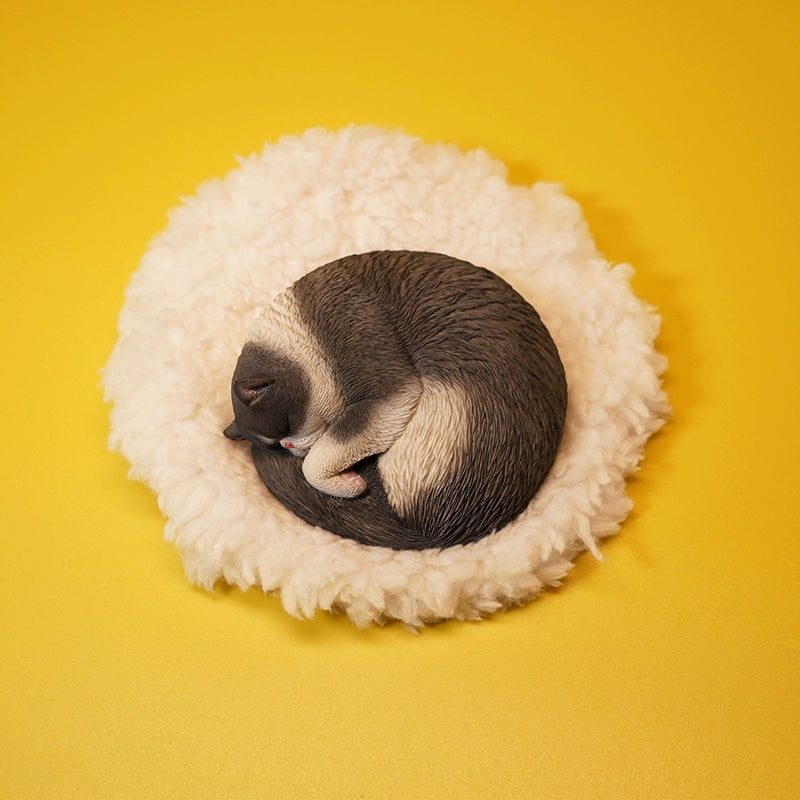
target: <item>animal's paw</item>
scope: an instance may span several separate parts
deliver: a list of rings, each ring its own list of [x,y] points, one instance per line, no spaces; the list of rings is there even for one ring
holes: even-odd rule
[[[313,458],[308,457],[303,461],[303,473],[310,484],[320,491],[333,496],[345,498],[355,498],[362,494],[367,488],[366,481],[357,473],[353,470],[348,468],[339,473],[333,475],[325,474]]]
[[[353,470],[348,469],[323,481],[317,488],[326,493],[335,496],[345,498],[354,498],[359,496],[366,490],[367,486],[366,481]]]
[[[357,493],[352,496],[358,496],[366,490],[367,486],[366,482],[356,471],[349,469],[343,471],[337,476],[345,481],[352,486],[354,491]]]

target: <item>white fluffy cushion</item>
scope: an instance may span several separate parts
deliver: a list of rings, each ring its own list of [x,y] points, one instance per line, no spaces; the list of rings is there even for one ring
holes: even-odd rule
[[[398,132],[356,126],[335,133],[315,128],[298,137],[287,137],[246,159],[224,179],[209,181],[172,213],[166,230],[155,239],[132,278],[119,321],[119,338],[103,374],[107,400],[113,402],[110,443],[132,463],[130,475],[152,487],[168,520],[165,535],[179,547],[189,579],[210,589],[219,578],[245,589],[252,586],[279,593],[289,614],[311,616],[316,607],[346,613],[358,626],[397,618],[412,626],[448,618],[473,619],[525,601],[564,578],[576,553],[588,548],[598,556],[597,540],[616,531],[630,509],[624,477],[638,465],[647,438],[660,427],[669,410],[659,381],[666,360],[653,349],[660,318],[629,289],[630,266],[610,267],[597,251],[577,204],[552,183],[523,188],[507,184],[505,167],[480,150],[464,153],[454,146],[432,145]],[[443,252],[485,266],[503,276],[536,307],[556,342],[568,377],[569,403],[564,438],[552,472],[524,514],[501,531],[474,544],[437,551],[397,551],[360,545],[303,523],[270,496],[254,470],[248,448],[232,445],[221,433],[232,417],[228,383],[257,309],[308,270],[346,254],[378,249],[411,249]]]

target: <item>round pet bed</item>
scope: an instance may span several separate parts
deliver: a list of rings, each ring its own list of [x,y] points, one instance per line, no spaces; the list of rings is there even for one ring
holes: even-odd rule
[[[616,531],[632,506],[625,493],[625,476],[637,467],[647,438],[661,426],[669,411],[660,380],[666,360],[653,349],[660,321],[653,309],[632,295],[629,265],[610,267],[596,249],[578,205],[553,184],[539,183],[529,188],[508,185],[505,167],[480,149],[464,153],[454,146],[428,144],[405,134],[360,126],[335,132],[314,129],[267,146],[221,180],[210,180],[171,214],[167,228],[151,244],[130,284],[119,320],[119,338],[103,374],[107,399],[112,402],[110,443],[131,461],[130,476],[151,486],[167,519],[165,536],[179,548],[189,579],[210,589],[217,581],[279,593],[288,613],[308,617],[318,608],[347,614],[357,626],[397,619],[413,626],[450,618],[476,619],[535,597],[545,586],[558,584],[584,548],[599,556],[598,540]],[[569,399],[564,434],[552,471],[525,512],[505,528],[475,543],[438,550],[401,551],[363,545],[311,526],[294,516],[266,491],[245,448],[233,446],[221,433],[231,419],[230,376],[258,309],[307,271],[345,255],[376,250],[422,250],[448,254],[496,271],[535,306],[556,343],[568,379]]]

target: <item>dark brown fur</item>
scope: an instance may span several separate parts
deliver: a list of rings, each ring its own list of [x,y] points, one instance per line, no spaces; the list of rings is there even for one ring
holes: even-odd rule
[[[352,466],[367,480],[367,493],[349,500],[319,492],[304,479],[301,460],[259,439],[259,435],[272,439],[303,416],[303,372],[294,365],[276,361],[285,381],[279,398],[248,405],[249,391],[274,378],[273,354],[261,344],[247,344],[232,381],[236,425],[226,432],[253,440],[253,458],[260,477],[279,500],[306,521],[366,544],[403,549],[439,548],[476,541],[509,523],[524,510],[544,480],[554,460],[563,429],[567,398],[566,378],[555,345],[534,308],[500,277],[487,270],[441,254],[400,251],[381,251],[346,257],[308,273],[293,285],[292,292],[304,324],[324,350],[345,403],[345,411],[330,425],[330,435],[343,442],[378,421],[395,394],[411,381],[436,381],[467,398],[469,441],[456,460],[441,466],[447,481],[417,492],[402,516],[390,505],[381,475],[379,452]]]

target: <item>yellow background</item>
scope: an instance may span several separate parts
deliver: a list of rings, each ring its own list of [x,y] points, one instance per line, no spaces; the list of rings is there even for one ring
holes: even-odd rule
[[[800,657],[798,479],[798,244],[800,15],[794,2],[510,2],[355,2],[279,4],[267,2],[53,2],[5,0],[0,11],[2,346],[2,656],[0,660],[0,794],[5,798],[271,798],[800,797]],[[676,417],[649,445],[643,469],[629,484],[636,508],[618,536],[604,545],[602,565],[584,554],[561,590],[482,624],[441,624],[415,637],[400,626],[359,631],[343,618],[292,619],[276,598],[219,587],[213,595],[188,586],[176,550],[161,540],[163,522],[151,493],[126,479],[126,462],[104,448],[109,420],[97,382],[112,345],[125,285],[168,210],[206,178],[223,174],[267,141],[317,125],[335,128],[355,122],[398,127],[429,140],[484,147],[509,165],[511,181],[558,180],[581,202],[600,247],[610,259],[634,264],[636,292],[660,308],[665,320],[659,346],[672,362],[666,384]]]

